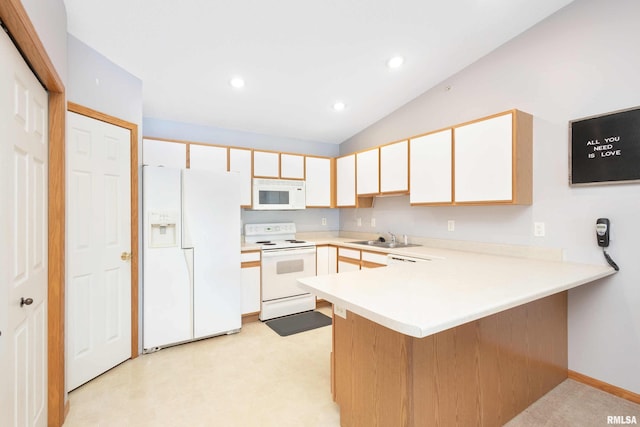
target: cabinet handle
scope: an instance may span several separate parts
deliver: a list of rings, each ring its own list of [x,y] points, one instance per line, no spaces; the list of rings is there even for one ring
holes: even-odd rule
[[[33,303],[33,299],[31,298],[26,298],[26,300],[23,296],[20,301],[20,306],[23,307],[25,305],[31,305]]]

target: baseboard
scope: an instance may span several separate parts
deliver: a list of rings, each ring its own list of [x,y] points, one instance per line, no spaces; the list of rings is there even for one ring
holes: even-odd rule
[[[607,383],[568,369],[568,378],[590,386],[608,393],[635,403],[640,404],[640,394],[635,393],[627,390]]]
[[[254,322],[259,321],[259,316],[260,312],[256,312],[252,313],[242,314],[242,325]]]

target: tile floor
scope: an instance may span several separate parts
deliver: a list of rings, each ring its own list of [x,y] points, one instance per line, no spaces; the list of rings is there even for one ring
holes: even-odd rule
[[[63,427],[118,426],[161,426],[288,427],[339,427],[339,409],[331,399],[329,378],[331,341],[331,326],[281,338],[263,323],[255,322],[244,326],[239,334],[224,336],[169,348],[128,361],[70,393],[70,412]],[[640,406],[568,379],[509,423],[507,427],[568,426],[607,426],[607,415],[634,415],[640,424]],[[331,311],[323,307],[326,315]]]

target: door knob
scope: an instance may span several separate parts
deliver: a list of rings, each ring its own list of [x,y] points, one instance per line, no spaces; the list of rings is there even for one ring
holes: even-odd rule
[[[129,252],[122,252],[121,255],[121,260],[126,261],[127,261],[131,260],[132,256],[133,255]]]
[[[26,298],[22,297],[20,301],[20,306],[22,307],[25,305],[30,305],[33,303],[33,299],[31,298]]]

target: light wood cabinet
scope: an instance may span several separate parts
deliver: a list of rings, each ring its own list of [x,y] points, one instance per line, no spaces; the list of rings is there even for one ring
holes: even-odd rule
[[[379,179],[380,175],[379,160],[379,149],[377,146],[376,148],[357,153],[356,156],[356,163],[357,177],[356,181],[357,185],[357,195],[374,195],[379,193]]]
[[[228,162],[228,147],[194,144],[189,144],[189,168],[214,171],[219,172],[226,172],[228,169],[227,161]]]
[[[303,155],[289,154],[282,153],[280,156],[280,178],[288,179],[292,179],[305,180],[305,158]]]
[[[229,169],[230,171],[239,173],[241,180],[241,187],[240,191],[241,195],[241,205],[244,207],[250,207],[252,203],[252,152],[250,149],[234,148],[229,148]]]
[[[337,207],[356,207],[356,154],[351,154],[336,158],[336,203]]]
[[[280,156],[278,152],[261,151],[255,150],[253,152],[253,177],[275,178],[279,178],[280,170]]]
[[[261,251],[241,252],[241,314],[254,314],[260,311],[260,300],[261,295],[260,291],[261,281]]]
[[[410,139],[410,204],[452,204],[452,128]]]
[[[456,204],[531,204],[532,200],[532,115],[514,110],[480,120],[454,127],[454,142],[455,175],[454,200]]]
[[[172,168],[187,168],[187,144],[183,143],[144,138],[143,141],[143,164],[153,166],[162,166]]]
[[[324,157],[315,157],[307,156],[305,158],[306,180],[306,203],[307,207],[331,207],[332,189],[332,159]]]
[[[409,191],[409,145],[407,140],[386,145],[380,147],[380,193],[405,193]]]

